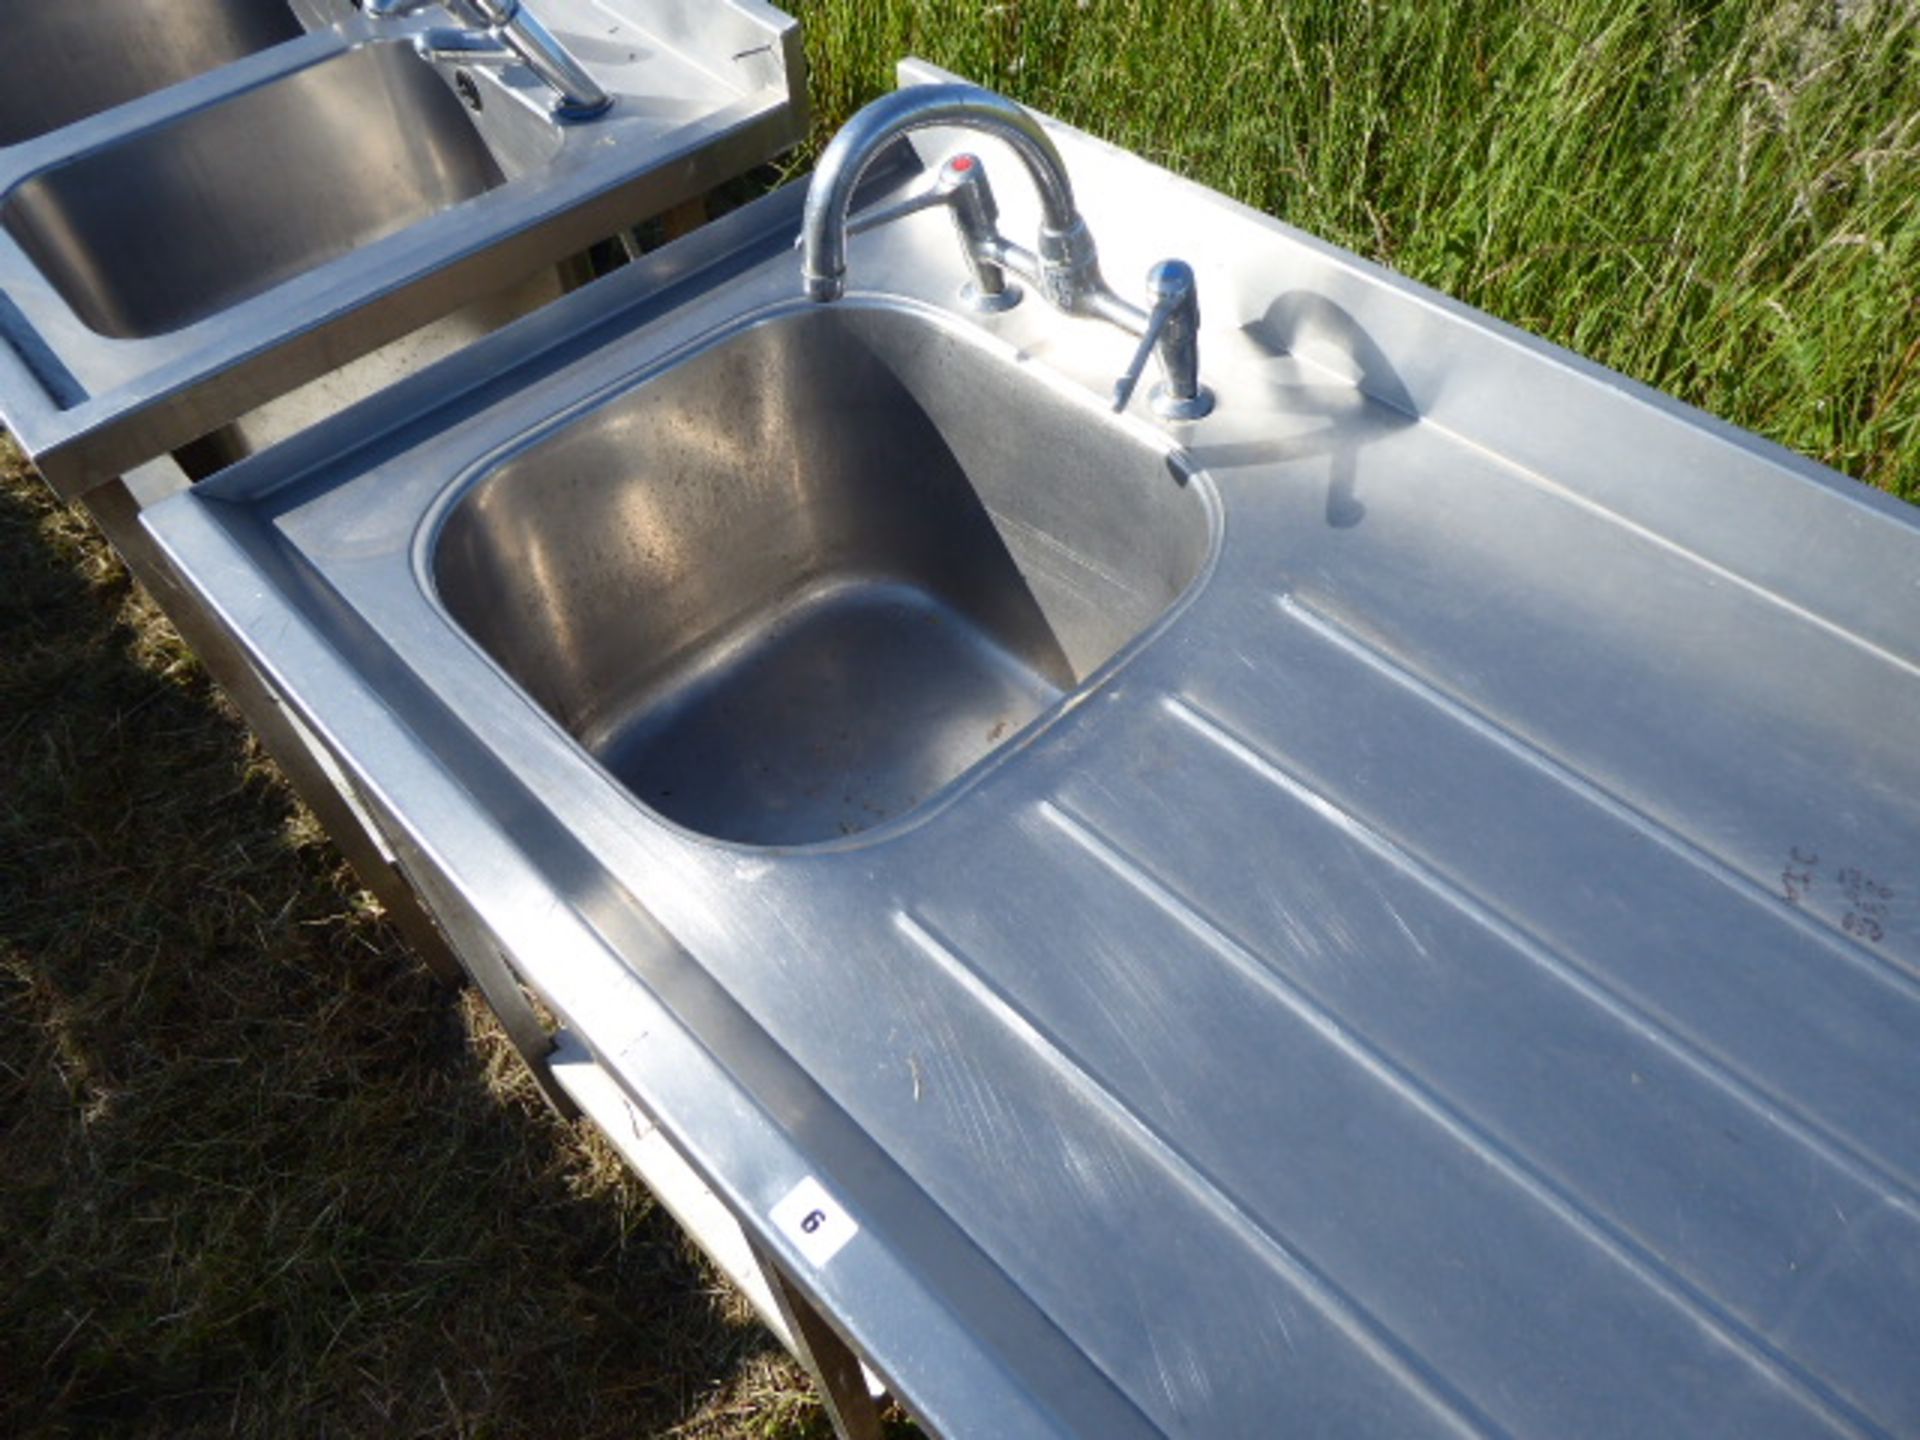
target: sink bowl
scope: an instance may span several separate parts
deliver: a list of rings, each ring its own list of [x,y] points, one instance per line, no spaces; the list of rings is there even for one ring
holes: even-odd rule
[[[455,95],[428,64],[403,45],[372,43],[346,52],[35,175],[9,193],[0,211],[3,227],[84,325],[103,336],[133,340],[172,332],[505,182],[502,170]]]
[[[694,832],[756,846],[828,842],[908,815],[1034,724],[1170,610],[1205,565],[1212,535],[1209,502],[1165,447],[975,340],[901,307],[848,304],[786,311],[720,337],[672,368],[609,398],[479,475],[450,506],[431,549],[431,573],[445,609],[537,703],[647,806]]]
[[[22,0],[0,0],[0,28],[7,40],[0,54],[0,146],[15,145],[305,33],[285,0]]]

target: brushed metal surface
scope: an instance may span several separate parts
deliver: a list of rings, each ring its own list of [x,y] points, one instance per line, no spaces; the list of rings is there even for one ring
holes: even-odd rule
[[[432,565],[447,609],[548,711],[652,808],[699,832],[756,844],[798,844],[850,835],[906,814],[986,755],[1017,740],[1031,721],[1158,619],[1200,572],[1209,544],[1206,511],[1178,460],[955,332],[899,310],[857,306],[793,311],[749,326],[574,420],[478,479],[443,525]]]
[[[1114,425],[1182,468],[1208,519],[1208,559],[1161,619],[909,819],[803,846],[746,845],[687,828],[640,801],[533,693],[575,671],[487,652],[433,586],[440,518],[570,428],[615,450],[596,473],[645,472],[655,379],[671,414],[723,414],[743,493],[762,492],[752,421],[821,382],[713,359],[772,355],[799,282],[800,197],[780,192],[143,517],[184,575],[400,828],[443,895],[500,950],[934,1432],[951,1436],[1905,1436],[1920,1420],[1920,752],[1888,717],[1920,713],[1920,513],[1273,221],[1055,125],[1080,204],[1118,274],[1181,252],[1208,298],[1202,360],[1219,407],[1179,426],[1105,411],[1126,338],[1035,304],[975,315],[955,297],[951,223],[929,212],[852,239],[847,304],[924,335],[932,397],[1030,385],[1028,408],[1000,400],[1007,454],[1033,438],[1030,492],[1048,496]],[[576,529],[516,558],[555,577],[513,595],[505,564],[474,565],[503,610],[567,590],[566,572],[643,524],[643,484],[592,545]],[[845,1249],[815,1265],[768,1217],[809,1176],[859,1225]],[[797,531],[745,521],[719,528],[750,557],[800,542]],[[683,637],[644,589],[650,603],[587,628]],[[705,409],[673,383],[700,364],[735,404]],[[915,138],[930,170],[974,137],[929,131]],[[1176,522],[1124,527],[1138,545],[1181,531]],[[789,326],[793,354],[839,354]],[[1134,555],[1117,573],[1180,575]]]
[[[0,0],[0,148],[28,140],[300,35],[303,27],[284,0],[37,0]]]

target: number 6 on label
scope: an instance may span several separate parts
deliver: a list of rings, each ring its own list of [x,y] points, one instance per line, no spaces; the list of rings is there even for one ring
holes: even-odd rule
[[[805,1258],[817,1268],[825,1266],[858,1232],[859,1226],[813,1176],[807,1176],[770,1210],[769,1217],[773,1224],[790,1239]]]

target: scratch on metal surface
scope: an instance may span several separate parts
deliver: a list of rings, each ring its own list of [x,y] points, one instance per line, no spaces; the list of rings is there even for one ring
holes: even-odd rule
[[[1276,1306],[1273,1312],[1275,1320],[1290,1353],[1297,1353],[1297,1348],[1294,1343],[1284,1310]]]
[[[1431,960],[1433,956],[1428,945],[1409,925],[1392,897],[1376,885],[1376,895],[1380,900],[1383,908],[1395,926],[1405,938],[1414,953],[1424,960]]]

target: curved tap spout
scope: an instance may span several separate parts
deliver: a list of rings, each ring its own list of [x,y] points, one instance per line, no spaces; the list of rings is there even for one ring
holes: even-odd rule
[[[861,109],[838,133],[822,157],[808,190],[801,234],[804,292],[815,302],[835,302],[845,293],[847,236],[940,206],[950,210],[973,277],[961,298],[977,311],[1000,311],[1020,302],[1020,289],[1007,280],[1008,271],[1036,284],[1046,299],[1065,314],[1103,319],[1141,339],[1132,364],[1115,389],[1115,409],[1124,408],[1150,356],[1157,352],[1168,377],[1152,394],[1153,409],[1162,419],[1195,420],[1211,412],[1212,395],[1198,380],[1199,313],[1192,268],[1179,261],[1165,261],[1150,274],[1151,315],[1117,296],[1101,278],[1094,241],[1078,211],[1062,157],[1039,123],[1025,110],[1003,97],[969,84],[942,84],[898,90]],[[865,170],[890,141],[913,130],[945,126],[984,132],[1007,143],[1026,167],[1039,194],[1043,215],[1036,248],[1030,252],[1007,240],[996,228],[997,210],[977,156],[965,153],[951,157],[930,189],[849,221],[852,196]]]
[[[807,295],[822,302],[838,299],[844,291],[848,210],[854,190],[867,167],[890,140],[911,131],[938,126],[955,126],[983,132],[1006,142],[1024,163],[1039,193],[1044,215],[1039,251],[1047,297],[1066,310],[1081,311],[1085,301],[1080,291],[1100,285],[1092,242],[1076,208],[1070,179],[1056,147],[1029,113],[1007,99],[970,84],[914,86],[890,93],[861,110],[841,129],[825,152],[810,185],[803,224],[804,272]]]

